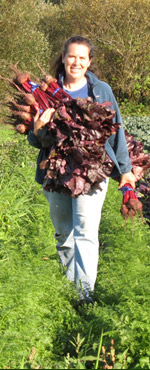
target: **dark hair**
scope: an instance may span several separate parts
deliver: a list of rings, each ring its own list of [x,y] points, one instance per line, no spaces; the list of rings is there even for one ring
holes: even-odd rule
[[[82,44],[86,45],[89,49],[89,57],[91,60],[94,56],[95,48],[93,44],[88,38],[78,35],[74,36],[73,36],[67,39],[64,44],[63,51],[63,53],[65,56],[68,50],[69,45],[73,43]]]
[[[60,74],[63,73],[65,74],[64,64],[62,62],[62,54],[65,56],[68,50],[70,44],[74,43],[86,45],[89,49],[89,58],[92,59],[93,59],[95,52],[95,48],[92,42],[87,38],[80,35],[74,35],[76,36],[69,37],[64,43],[62,52],[55,61],[52,67],[53,72],[56,78],[58,79]]]

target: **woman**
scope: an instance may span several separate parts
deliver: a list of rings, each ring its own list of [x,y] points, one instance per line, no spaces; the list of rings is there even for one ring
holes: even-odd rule
[[[108,178],[101,183],[101,189],[91,191],[87,194],[74,198],[69,195],[61,194],[54,192],[43,191],[50,205],[50,214],[55,230],[55,237],[57,241],[57,250],[59,254],[61,262],[66,268],[66,276],[75,283],[79,292],[79,297],[82,302],[93,302],[91,297],[96,282],[99,250],[99,246],[98,235],[101,213],[108,186]],[[65,43],[63,51],[56,63],[55,74],[59,84],[74,99],[78,97],[85,98],[90,97],[95,101],[102,103],[105,101],[112,101],[112,107],[116,112],[114,122],[122,123],[121,117],[117,103],[110,87],[107,83],[101,81],[90,71],[90,67],[93,60],[93,55],[94,49],[92,43],[86,38],[77,35],[68,39]],[[131,171],[132,168],[129,157],[122,125],[116,135],[112,135],[106,142],[105,149],[115,164],[112,174],[112,177],[120,176],[120,188],[128,181],[135,189],[135,177]],[[46,158],[49,152],[49,148],[42,148],[39,139],[39,133],[44,125],[49,121],[54,109],[47,109],[39,119],[39,113],[36,114],[34,122],[34,130],[28,134],[29,143],[34,146],[41,148],[38,160],[37,166],[36,179],[40,184],[44,183],[45,170],[40,170],[39,163]]]

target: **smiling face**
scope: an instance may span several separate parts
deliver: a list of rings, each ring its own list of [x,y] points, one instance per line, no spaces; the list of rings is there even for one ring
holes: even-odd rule
[[[69,46],[66,54],[62,56],[62,61],[64,64],[64,66],[66,74],[65,78],[65,82],[68,83],[78,82],[84,80],[86,72],[91,63],[91,59],[89,57],[89,48],[88,46],[84,44],[73,43],[69,45]]]

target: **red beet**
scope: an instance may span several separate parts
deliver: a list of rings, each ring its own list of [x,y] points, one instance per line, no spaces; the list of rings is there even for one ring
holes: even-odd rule
[[[19,70],[17,66],[19,62],[18,62],[14,65],[10,64],[9,66],[13,71],[16,75],[16,79],[18,83],[19,82],[21,84],[28,80],[29,78],[30,80],[30,74],[27,72],[23,72]]]
[[[29,105],[18,104],[13,100],[11,100],[7,103],[10,103],[15,106],[18,110],[26,112],[30,112],[30,108],[31,109]]]
[[[21,119],[24,120],[30,121],[31,120],[31,116],[30,113],[22,111],[13,111],[13,114],[16,115],[20,116]]]
[[[125,220],[128,218],[128,214],[129,210],[125,204],[122,204],[120,211],[122,215]]]
[[[45,78],[46,83],[49,85],[54,82],[57,83],[57,79],[53,77],[50,75],[46,75]]]
[[[22,84],[28,80],[29,78],[30,80],[30,74],[27,72],[20,72],[17,76],[16,78],[18,83],[19,82],[21,84]]]
[[[135,210],[131,208],[132,209],[129,209],[128,213],[128,217],[129,217],[133,220],[136,213],[136,211]]]
[[[143,206],[141,202],[138,200],[134,199],[130,199],[128,202],[128,207],[129,207],[135,211],[136,212],[137,211],[141,213],[142,211]]]
[[[26,126],[23,124],[18,124],[16,127],[17,131],[21,133],[22,134],[24,134],[26,130]]]
[[[44,81],[43,80],[40,84],[40,88],[42,91],[46,91],[48,87],[48,84]]]
[[[35,97],[30,93],[26,93],[28,94],[25,94],[25,99],[26,103],[30,105],[34,105],[36,101]]]

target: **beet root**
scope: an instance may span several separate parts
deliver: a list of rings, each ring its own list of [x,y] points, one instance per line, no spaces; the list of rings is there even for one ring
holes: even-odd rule
[[[17,83],[18,81],[21,85],[22,84],[28,80],[29,78],[30,80],[30,74],[27,72],[21,72],[17,75],[16,79],[17,77]]]
[[[129,199],[129,201],[124,204],[124,202],[122,205],[120,211],[122,216],[126,221],[129,217],[130,218],[133,220],[135,215],[139,212],[143,220],[143,217],[142,210],[143,206],[142,204],[138,199],[138,198],[136,199]]]
[[[31,114],[27,112],[21,111],[13,111],[13,114],[20,117],[22,120],[29,120],[30,122],[31,118]]]
[[[17,131],[22,134],[24,134],[26,130],[26,126],[23,124],[18,124],[16,127]]]
[[[26,93],[25,95],[25,99],[26,103],[30,105],[34,105],[36,101],[34,96],[30,93]]]
[[[124,204],[123,203],[120,210],[121,214],[125,220],[128,218],[128,214],[129,210],[127,206]]]
[[[40,85],[40,89],[43,91],[46,91],[48,87],[48,84],[44,81],[42,81]]]
[[[138,200],[134,199],[130,199],[128,202],[128,208],[130,208],[134,210],[136,213],[137,211],[141,213],[142,211],[143,206],[141,202]]]
[[[50,75],[46,75],[45,78],[45,82],[49,85],[54,82],[55,83],[57,83],[57,79],[53,77]]]
[[[11,100],[7,102],[9,103],[7,104],[10,104],[15,107],[19,110],[26,112],[28,112],[29,113],[31,109],[32,108],[28,105],[18,104],[13,100]]]
[[[129,218],[134,219],[134,217],[136,213],[136,211],[132,208],[130,209],[129,209],[128,213],[128,217],[131,217]]]

